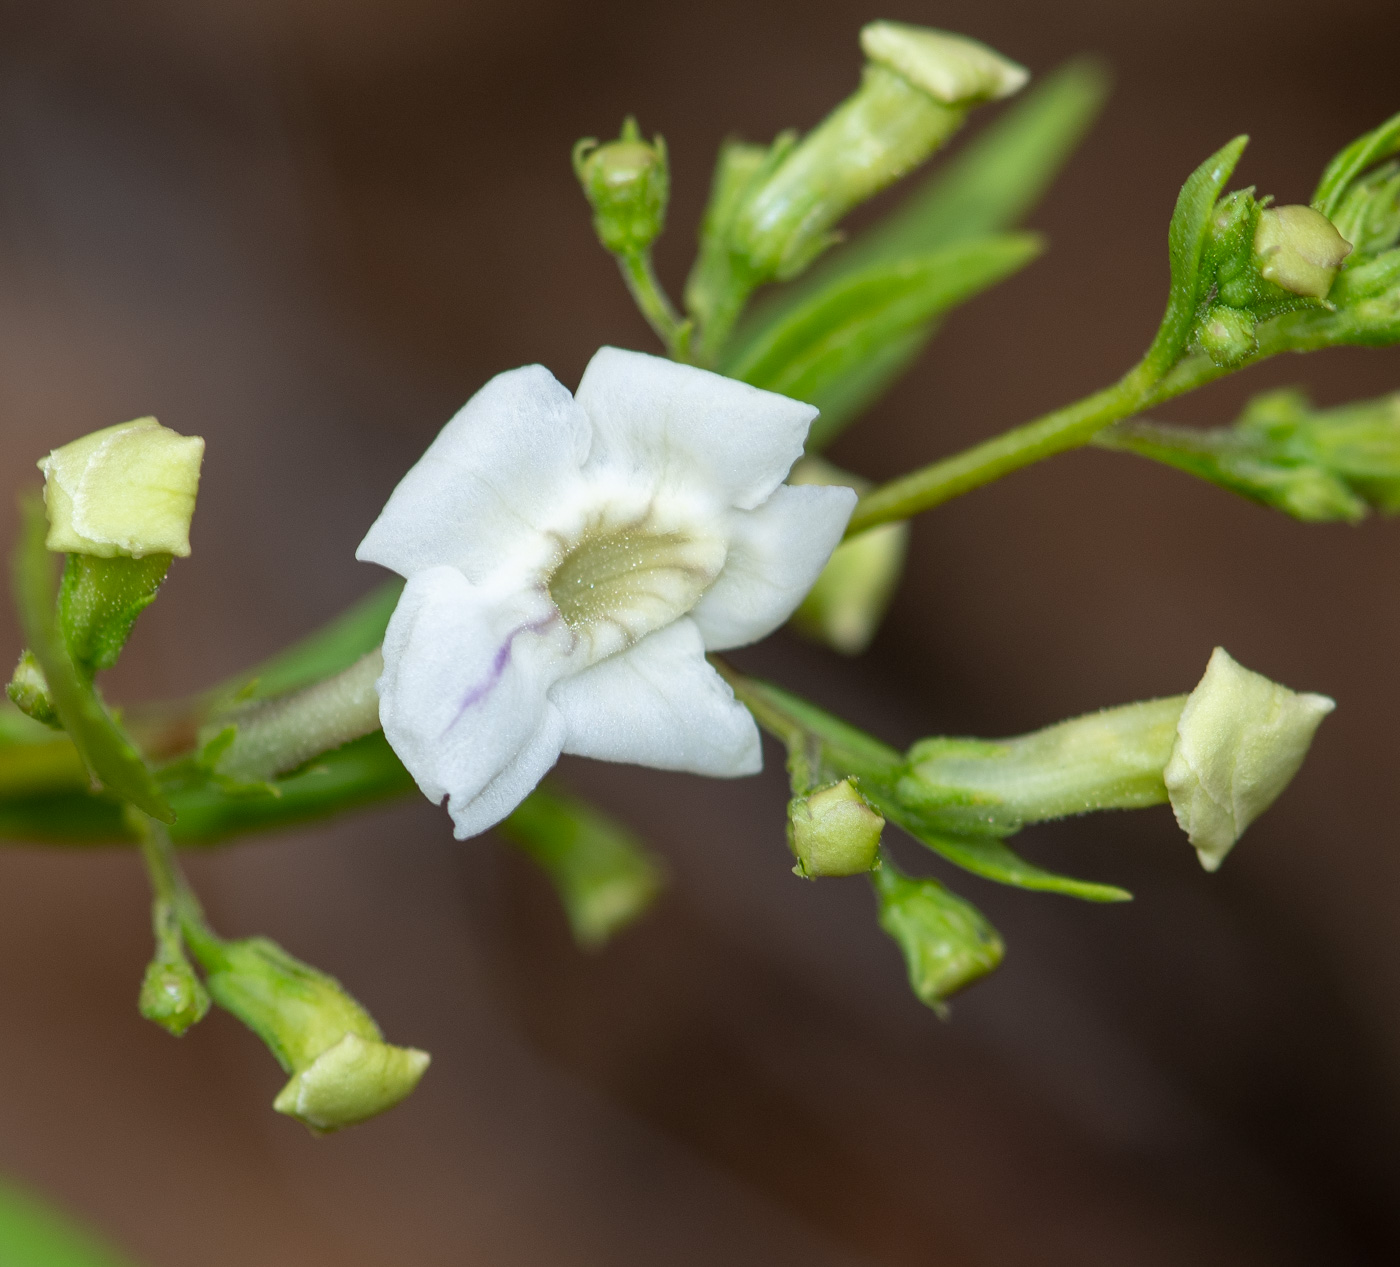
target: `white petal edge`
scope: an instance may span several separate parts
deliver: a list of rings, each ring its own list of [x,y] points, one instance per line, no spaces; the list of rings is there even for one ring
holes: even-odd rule
[[[451,565],[475,582],[482,580],[522,543],[530,544],[556,511],[561,498],[576,484],[593,437],[588,419],[564,387],[543,366],[530,365],[495,376],[451,420],[399,484],[357,550],[355,558],[385,566],[407,577],[432,566]]]
[[[596,438],[588,465],[619,469],[627,479],[662,488],[687,490],[745,510],[758,506],[778,487],[802,451],[808,429],[818,411],[812,406],[706,371],[649,355],[604,346],[591,358],[575,397],[592,424]]]
[[[732,513],[730,550],[722,572],[691,613],[709,651],[747,645],[762,638],[785,622],[814,584],[841,539],[858,497],[853,489],[841,486],[783,485],[758,510]]]
[[[539,765],[540,736],[556,725],[546,692],[568,668],[573,639],[548,600],[532,592],[500,597],[473,586],[452,567],[437,567],[416,574],[408,583],[387,629],[383,647],[386,670],[379,680],[380,716],[386,739],[429,799],[440,803],[446,796],[460,835],[470,834],[481,817],[502,816],[514,805],[499,809],[515,784],[510,778],[496,785],[528,753],[528,767]]]
[[[560,755],[566,729],[564,720],[558,709],[548,702],[540,725],[519,755],[472,799],[461,803],[450,801],[449,808],[454,824],[454,836],[460,840],[470,838],[497,824],[511,813],[530,793],[556,763]]]
[[[549,696],[568,726],[563,751],[592,758],[718,777],[735,777],[757,773],[762,767],[761,743],[755,721],[712,666],[705,661],[701,635],[692,621],[684,618],[642,639],[633,647],[557,684]]]

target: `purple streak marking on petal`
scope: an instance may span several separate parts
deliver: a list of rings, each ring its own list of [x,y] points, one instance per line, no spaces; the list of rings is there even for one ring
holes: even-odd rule
[[[490,670],[482,681],[470,689],[464,697],[453,720],[443,732],[444,737],[459,723],[468,710],[478,703],[498,685],[512,657],[515,640],[521,635],[527,633],[541,633],[559,619],[559,613],[555,611],[535,621],[519,625],[508,634],[506,639],[497,650],[493,658]]]

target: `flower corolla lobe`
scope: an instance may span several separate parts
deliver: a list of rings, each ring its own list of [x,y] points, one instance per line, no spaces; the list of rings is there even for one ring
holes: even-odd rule
[[[430,800],[447,800],[460,839],[483,831],[512,810],[564,752],[723,777],[756,773],[762,760],[756,724],[703,656],[762,638],[789,617],[839,542],[856,497],[850,488],[783,485],[816,411],[811,407],[702,370],[606,347],[593,358],[574,397],[541,366],[528,366],[496,376],[460,411],[401,482],[356,554],[399,572],[408,582],[385,636],[379,712],[388,740]]]

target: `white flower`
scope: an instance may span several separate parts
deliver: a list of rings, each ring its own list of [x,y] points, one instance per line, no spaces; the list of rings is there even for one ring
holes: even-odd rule
[[[801,451],[815,408],[711,373],[636,353],[604,347],[591,360],[575,397],[539,365],[496,376],[456,415],[399,485],[356,554],[401,573],[408,582],[386,633],[379,709],[386,738],[430,800],[447,799],[459,839],[481,832],[512,811],[563,753],[725,777],[755,773],[762,767],[758,729],[703,654],[756,641],[784,622],[816,579],[840,539],[856,498],[849,488],[782,484]]]

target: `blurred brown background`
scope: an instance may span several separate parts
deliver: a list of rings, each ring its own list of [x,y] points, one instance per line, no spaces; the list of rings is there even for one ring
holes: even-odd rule
[[[782,842],[782,765],[736,786],[569,761],[566,778],[645,832],[669,860],[675,883],[653,916],[600,956],[574,951],[546,883],[493,838],[455,845],[444,814],[421,802],[211,855],[192,866],[217,924],[231,934],[264,932],[346,980],[395,1039],[431,1048],[436,1062],[418,1094],[386,1119],[320,1142],[269,1109],[282,1077],[255,1039],[218,1014],[178,1044],[137,1018],[134,997],[149,947],[145,883],[133,856],[6,849],[0,862],[0,1169],[61,1199],[149,1265],[590,1264],[1326,1264],[1395,1262],[1400,1051],[1400,854],[1394,808],[1400,755],[1400,524],[1308,528],[1136,459],[1094,452],[1059,458],[922,519],[903,596],[870,656],[854,665],[780,635],[746,660],[902,744],[923,733],[1010,734],[1103,705],[1190,688],[1217,642],[1254,669],[1340,699],[1296,785],[1215,878],[1203,874],[1165,809],[1038,828],[1022,841],[1038,860],[1135,889],[1137,902],[1107,910],[947,875],[1006,935],[1008,962],[940,1023],[912,998],[862,882],[797,883]],[[880,12],[848,0],[661,4],[405,0],[53,0],[5,7],[0,35],[0,451],[5,489],[33,480],[36,457],[81,432],[145,413],[209,439],[195,550],[142,625],[110,693],[179,692],[244,666],[331,615],[379,579],[351,553],[386,494],[451,412],[494,371],[538,359],[571,385],[599,343],[653,348],[592,232],[566,159],[576,136],[610,133],[628,110],[671,143],[675,194],[661,270],[679,286],[717,142],[812,124],[856,82],[858,25],[880,15],[965,31],[1042,71],[1084,49],[1106,56],[1119,78],[1112,107],[1034,220],[1053,241],[1048,257],[953,319],[924,363],[834,454],[877,478],[990,434],[1111,380],[1149,341],[1165,292],[1165,225],[1178,185],[1196,163],[1239,130],[1255,134],[1239,176],[1286,201],[1304,201],[1329,154],[1397,109],[1394,0],[1178,0],[1173,4],[946,0]],[[1298,381],[1327,404],[1400,387],[1400,353],[1341,352],[1262,368],[1169,410],[1174,420],[1224,422],[1253,390]],[[19,648],[6,612],[0,647]]]

